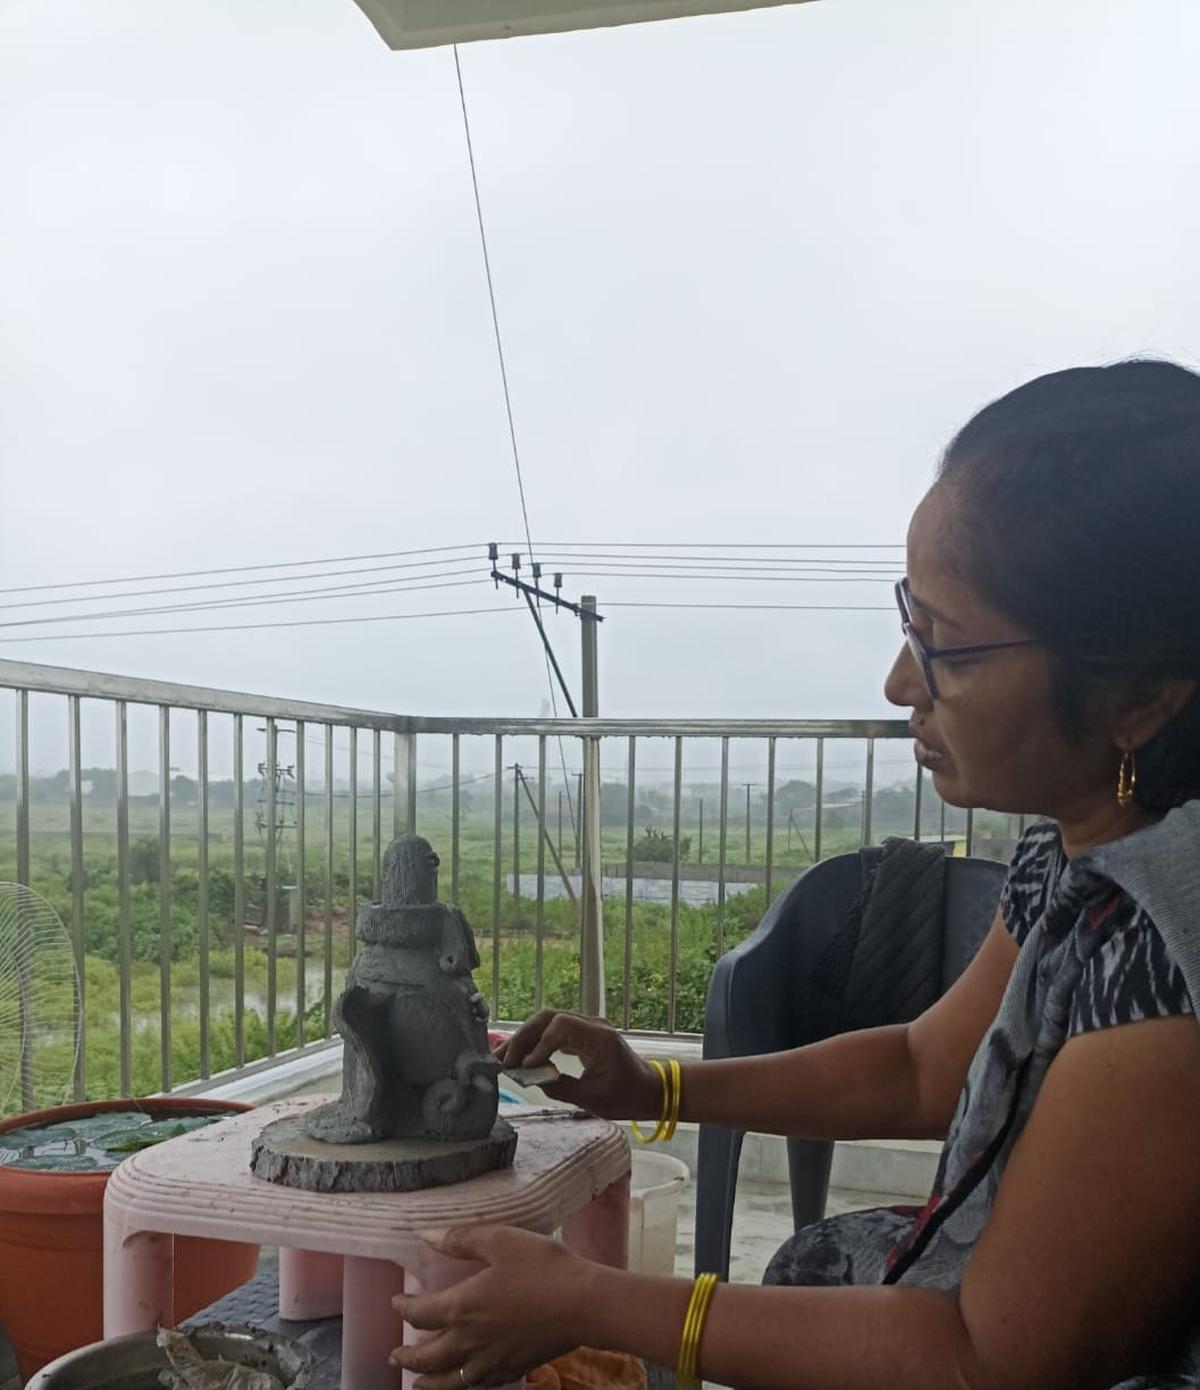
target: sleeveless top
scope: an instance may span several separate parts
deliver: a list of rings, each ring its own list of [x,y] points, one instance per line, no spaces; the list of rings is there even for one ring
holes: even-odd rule
[[[1102,938],[1089,957],[1072,995],[1067,1036],[1141,1020],[1195,1012],[1183,974],[1147,911],[1114,886],[1113,895],[1100,907],[1100,918],[1088,921],[1087,931],[1101,930]],[[1018,843],[1000,899],[1003,920],[1019,946],[1023,946],[1036,922],[1044,915],[1067,863],[1056,823],[1043,820],[1030,827]]]
[[[1193,1000],[1200,992],[1200,804],[1192,801],[1145,830],[1067,861],[1056,824],[1034,823],[1020,840],[1000,899],[1003,920],[1021,947],[999,1009],[972,1062],[944,1144],[930,1200],[922,1208],[886,1208],[834,1217],[801,1231],[780,1250],[767,1273],[768,1282],[804,1284],[889,1283],[956,1289],[988,1215],[1008,1158],[1030,1114],[1048,1068],[1069,1038],[1089,1030],[1175,1014],[1194,1014]],[[1200,1389],[1200,1327],[1192,1327],[1166,1363],[1122,1384],[1120,1390]]]

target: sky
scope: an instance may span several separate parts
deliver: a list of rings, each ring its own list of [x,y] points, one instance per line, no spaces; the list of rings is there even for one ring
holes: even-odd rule
[[[755,12],[463,46],[460,55],[535,554],[571,543],[713,545],[898,546],[950,433],[988,399],[1042,371],[1147,352],[1200,362],[1199,7],[1187,0],[822,0]],[[523,528],[451,49],[390,53],[351,0],[0,0],[0,589],[453,546],[470,579],[486,577],[486,541],[520,542]],[[513,596],[476,586],[147,619],[1,628],[0,657],[410,713],[538,715],[548,690],[535,630]],[[564,592],[599,594],[600,711],[611,716],[866,717],[889,714],[881,684],[899,639],[887,583],[686,582],[567,574]],[[176,635],[66,637],[75,632],[481,608],[474,616]],[[852,604],[846,612],[605,608],[616,601]],[[577,692],[578,625],[559,615],[549,631]],[[9,607],[0,623],[65,610]],[[8,605],[57,595],[47,592],[0,595]]]

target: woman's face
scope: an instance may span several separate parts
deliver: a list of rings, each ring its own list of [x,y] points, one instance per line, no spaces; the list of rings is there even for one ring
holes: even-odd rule
[[[930,698],[921,670],[906,642],[886,679],[885,694],[892,703],[910,708],[917,761],[930,772],[938,796],[952,805],[1049,816],[1062,821],[1085,821],[1114,801],[1115,749],[1103,738],[1067,743],[1052,704],[1049,653],[1040,645],[1021,646],[960,658],[934,659],[937,699]],[[908,529],[907,560],[913,624],[926,648],[941,648],[1025,639],[1029,636],[955,575],[966,530],[957,526],[953,491],[935,486],[919,506]]]

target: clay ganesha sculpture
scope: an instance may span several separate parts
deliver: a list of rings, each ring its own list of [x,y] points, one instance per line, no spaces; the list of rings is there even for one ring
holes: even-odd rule
[[[480,963],[471,929],[457,907],[437,902],[438,857],[425,839],[409,834],[390,844],[383,861],[383,903],[360,906],[355,931],[361,947],[349,969],[345,990],[335,1005],[334,1023],[345,1042],[342,1097],[313,1111],[304,1124],[309,1136],[334,1143],[353,1144],[395,1139],[432,1139],[455,1143],[488,1137],[497,1119],[499,1063],[489,1054],[486,1026],[488,1009],[470,974]]]

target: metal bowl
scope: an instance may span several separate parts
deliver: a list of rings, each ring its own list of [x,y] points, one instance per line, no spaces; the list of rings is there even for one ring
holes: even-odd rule
[[[150,1331],[99,1342],[74,1350],[44,1367],[27,1383],[26,1390],[161,1390],[159,1373],[169,1366],[164,1352],[157,1346],[155,1332]],[[282,1336],[251,1327],[209,1323],[186,1329],[197,1351],[206,1359],[217,1358],[274,1374],[288,1390],[304,1390],[311,1385],[315,1372],[315,1359],[306,1348]]]

